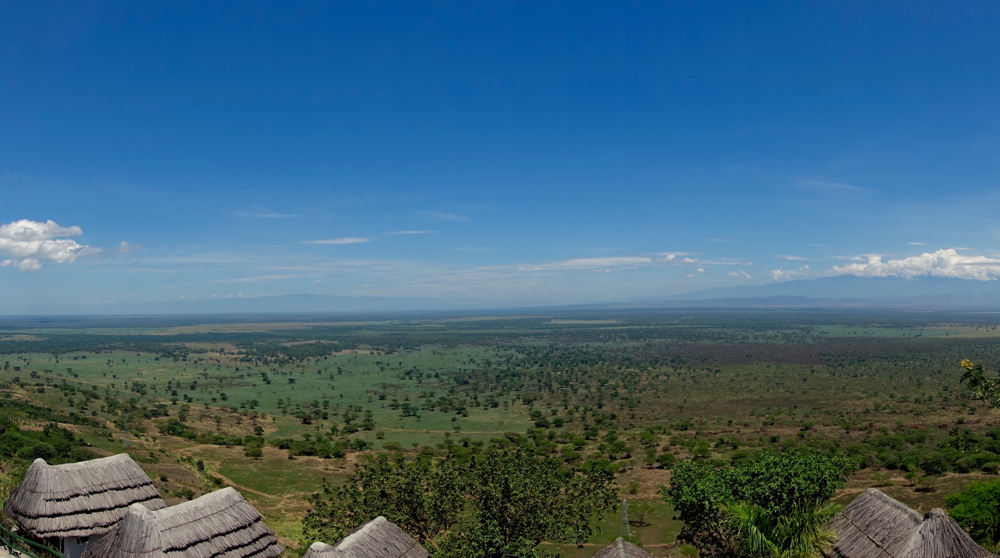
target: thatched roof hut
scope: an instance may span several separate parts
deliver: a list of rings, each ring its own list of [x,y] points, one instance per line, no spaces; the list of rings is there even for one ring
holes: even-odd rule
[[[125,516],[131,505],[140,504],[151,510],[157,510],[166,507],[150,478],[126,453],[113,456],[76,463],[51,466],[41,459],[36,459],[29,468],[21,484],[13,490],[4,507],[4,512],[30,534],[38,539],[94,536],[108,532]]]
[[[964,530],[941,509],[934,509],[924,515],[916,511],[875,489],[869,489],[849,504],[831,525],[840,537],[830,556],[837,558],[983,558],[993,556],[974,542]]]
[[[229,487],[177,505],[153,512],[140,505],[133,505],[115,530],[89,547],[83,558],[159,558],[184,556],[193,558],[223,556],[227,558],[275,558],[283,552],[273,532],[265,526],[259,513],[235,490]]]
[[[303,558],[429,558],[430,554],[415,540],[405,533],[401,528],[390,522],[384,517],[380,516],[357,529],[333,546],[319,542],[313,543]]]
[[[621,536],[614,541],[612,545],[596,553],[593,558],[653,558],[650,554],[638,546],[626,541]]]

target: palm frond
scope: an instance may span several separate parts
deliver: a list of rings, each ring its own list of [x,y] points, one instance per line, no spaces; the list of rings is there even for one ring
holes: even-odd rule
[[[779,549],[771,539],[774,523],[764,509],[754,504],[746,502],[733,502],[723,507],[724,527],[734,547],[741,550],[749,558],[772,558],[778,555]]]

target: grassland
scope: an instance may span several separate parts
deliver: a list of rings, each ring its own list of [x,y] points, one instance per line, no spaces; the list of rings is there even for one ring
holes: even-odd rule
[[[358,460],[386,450],[407,455],[465,455],[487,445],[527,444],[563,459],[568,466],[606,466],[615,471],[624,496],[648,511],[645,524],[633,523],[633,538],[657,554],[680,554],[673,542],[681,527],[655,490],[670,480],[661,456],[725,463],[762,447],[856,454],[865,465],[838,498],[846,501],[866,486],[878,486],[915,507],[941,506],[944,496],[973,479],[992,477],[1000,464],[992,442],[1000,416],[961,391],[957,361],[966,357],[995,368],[1000,356],[995,325],[984,316],[667,312],[659,313],[588,313],[536,316],[487,316],[269,320],[255,321],[85,320],[74,323],[11,323],[0,327],[2,397],[61,410],[69,427],[101,455],[126,449],[140,461],[163,492],[175,501],[228,484],[239,488],[262,512],[292,550],[301,549],[299,520],[306,509],[305,496],[317,490],[323,479],[343,483]],[[587,557],[619,535],[621,519],[614,511],[601,523],[602,533],[582,548],[551,546],[564,556]],[[318,440],[337,450],[326,456],[308,454]],[[42,429],[46,421],[19,417],[23,429]],[[246,448],[256,440],[265,441],[260,457],[249,457]],[[172,420],[182,426],[185,437],[163,429]],[[969,445],[958,455],[951,451],[956,439]],[[926,455],[939,455],[939,470],[927,459]],[[12,457],[3,468],[14,471],[18,461]]]

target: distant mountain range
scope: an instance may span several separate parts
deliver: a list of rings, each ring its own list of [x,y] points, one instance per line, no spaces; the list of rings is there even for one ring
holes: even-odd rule
[[[764,285],[715,288],[664,297],[648,297],[612,303],[579,304],[570,306],[502,304],[481,299],[400,297],[345,297],[305,294],[261,297],[120,304],[92,305],[58,313],[65,315],[193,315],[204,314],[227,315],[304,314],[378,314],[428,312],[538,312],[656,308],[784,307],[789,308],[876,308],[979,309],[1000,310],[1000,282],[939,278],[921,278],[910,280],[894,278],[861,278],[850,275],[817,279],[789,281]],[[25,308],[8,314],[27,315],[53,314]]]

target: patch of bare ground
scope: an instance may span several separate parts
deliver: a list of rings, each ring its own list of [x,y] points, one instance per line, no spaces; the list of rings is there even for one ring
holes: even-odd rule
[[[833,499],[837,503],[845,505],[869,488],[875,488],[919,511],[925,513],[935,508],[945,508],[945,496],[961,491],[968,484],[974,481],[983,481],[996,480],[998,476],[979,472],[966,474],[950,473],[940,476],[918,476],[907,479],[903,471],[870,468],[856,472],[847,482],[845,488],[837,492]]]
[[[668,485],[670,478],[670,471],[666,469],[652,469],[645,467],[635,467],[618,474],[618,482],[623,489],[623,494],[630,498],[650,499],[659,497],[658,489],[662,485]],[[636,494],[626,494],[624,490],[630,481],[637,481],[639,484]]]
[[[26,334],[14,334],[16,335],[0,336],[0,341],[18,341],[22,342],[41,341],[47,340],[49,338]]]
[[[540,548],[552,551],[557,551],[559,556],[567,558],[587,558],[591,557],[608,545],[601,544],[585,544],[578,547],[563,545],[555,545],[547,543],[541,543]],[[681,556],[680,547],[677,543],[662,543],[660,544],[643,544],[642,548],[652,556],[656,558],[673,557]]]
[[[381,351],[377,350],[365,349],[347,349],[343,350],[337,351],[329,353],[332,356],[339,356],[359,354],[370,355],[384,355],[385,353]]]

